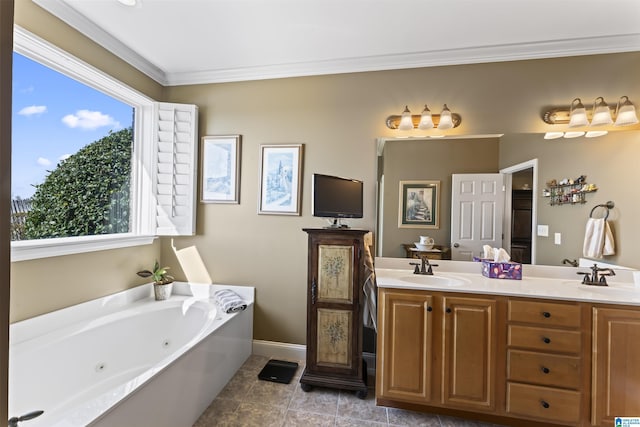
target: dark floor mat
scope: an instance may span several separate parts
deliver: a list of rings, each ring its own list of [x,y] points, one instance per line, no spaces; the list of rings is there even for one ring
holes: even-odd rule
[[[298,367],[298,363],[272,359],[265,366],[258,375],[258,378],[262,380],[288,384],[295,374]]]

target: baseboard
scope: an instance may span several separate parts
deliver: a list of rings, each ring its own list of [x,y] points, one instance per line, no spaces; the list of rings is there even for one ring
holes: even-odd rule
[[[294,361],[306,361],[306,346],[302,345],[260,340],[253,340],[253,349],[252,353],[256,355],[279,359]]]
[[[272,358],[293,361],[300,361],[304,362],[306,359],[306,346],[302,345],[269,341],[259,340],[253,340],[252,354]],[[367,364],[367,374],[370,376],[375,376],[376,360],[376,353],[363,352],[363,358]]]

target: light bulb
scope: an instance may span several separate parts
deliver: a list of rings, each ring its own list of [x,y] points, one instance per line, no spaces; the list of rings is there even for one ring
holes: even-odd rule
[[[442,111],[440,115],[440,120],[438,125],[438,129],[440,129],[444,130],[453,128],[453,124],[452,117],[451,113],[446,104],[445,103]]]
[[[414,128],[411,113],[407,106],[405,106],[405,109],[402,114],[398,128],[400,130],[411,130]]]
[[[432,114],[425,103],[425,107],[423,111],[422,111],[420,123],[419,122],[418,128],[424,130],[429,129],[433,129],[434,125],[432,118]]]

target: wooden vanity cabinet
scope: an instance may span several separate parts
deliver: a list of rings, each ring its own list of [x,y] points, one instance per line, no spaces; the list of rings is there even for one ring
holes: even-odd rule
[[[498,376],[496,368],[497,336],[497,302],[494,297],[446,296],[441,293],[384,288],[379,290],[378,305],[379,309],[377,365],[377,399],[379,404],[399,402],[444,406],[466,410],[492,412],[495,408],[495,387]]]
[[[306,366],[300,380],[302,391],[309,391],[315,386],[329,387],[356,391],[358,398],[365,398],[367,394],[367,374],[362,355],[363,307],[364,301],[363,286],[365,278],[364,273],[364,237],[368,230],[350,229],[303,229],[308,235],[307,327],[307,341]]]
[[[595,306],[593,310],[593,362],[592,381],[593,385],[592,400],[592,417],[591,421],[594,426],[614,426],[614,417],[640,417],[640,310],[636,307],[623,308],[605,307]]]

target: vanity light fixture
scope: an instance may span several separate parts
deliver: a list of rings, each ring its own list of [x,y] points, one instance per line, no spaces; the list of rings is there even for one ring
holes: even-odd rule
[[[639,122],[634,105],[627,96],[621,96],[614,110],[609,106],[602,97],[596,98],[592,110],[588,111],[584,106],[579,98],[574,99],[569,107],[560,107],[551,109],[543,113],[543,121],[548,124],[564,124],[570,127],[613,125],[616,126],[624,126],[637,124]],[[612,116],[612,109],[614,112]]]
[[[581,98],[575,98],[571,104],[569,118],[569,122],[568,127],[574,127],[585,126],[589,124],[585,108],[580,99]]]
[[[421,115],[412,115],[407,105],[401,115],[392,115],[386,118],[386,126],[391,129],[404,130],[412,130],[417,128],[422,130],[426,130],[434,128],[445,130],[458,127],[462,120],[460,115],[456,113],[452,113],[445,103],[443,109],[440,114],[432,114],[426,104]]]
[[[589,131],[585,133],[584,131],[555,132],[549,132],[545,133],[544,138],[550,140],[550,139],[567,138],[575,138],[583,136],[587,138],[592,138],[606,135],[609,131],[603,130],[601,131]]]
[[[619,100],[616,109],[616,120],[614,124],[615,126],[619,126],[632,125],[638,123],[638,117],[637,117],[634,105],[632,104],[627,96],[622,96]],[[624,103],[621,106],[620,102],[625,99]]]

